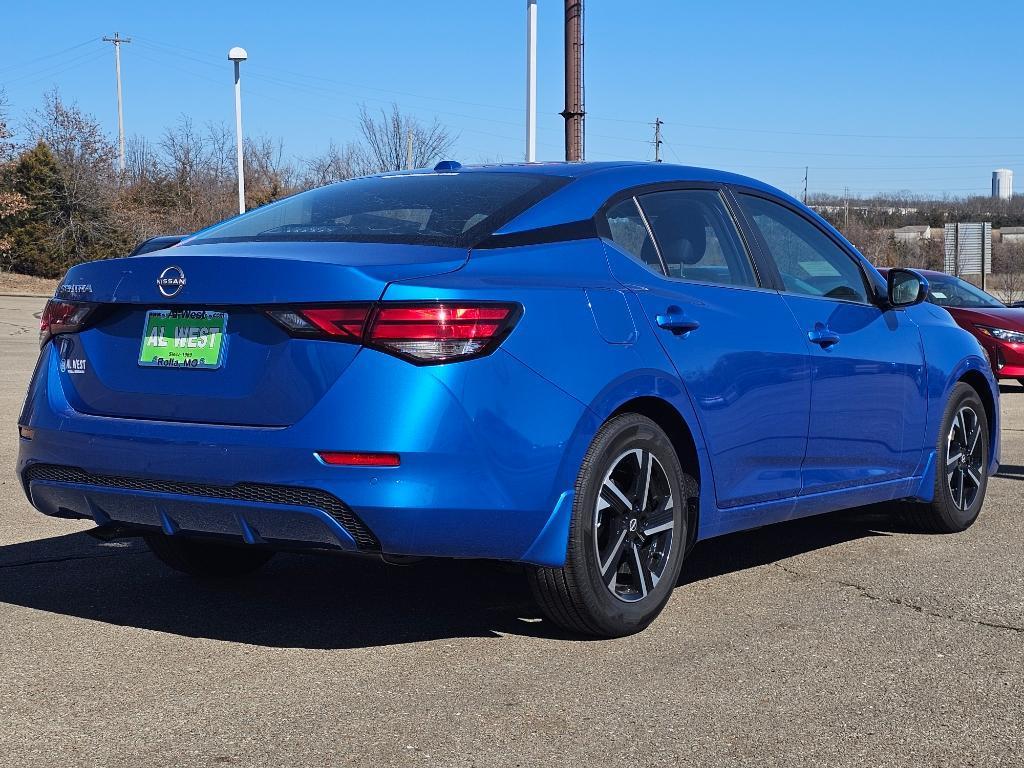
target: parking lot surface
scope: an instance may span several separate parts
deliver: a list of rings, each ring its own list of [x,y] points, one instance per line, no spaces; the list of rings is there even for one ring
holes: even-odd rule
[[[44,300],[0,296],[0,704],[0,754],[8,766],[135,765],[158,766],[275,765],[588,766],[1024,766],[1024,387],[1003,387],[1003,464],[978,523],[962,535],[930,536],[905,531],[879,509],[862,509],[725,537],[698,545],[664,614],[643,634],[611,642],[564,637],[541,620],[517,569],[482,563],[434,563],[403,567],[342,557],[282,555],[247,580],[207,586],[165,569],[136,541],[101,544],[86,534],[87,523],[48,519],[31,510],[13,473],[17,442],[15,423],[37,353],[37,314]]]

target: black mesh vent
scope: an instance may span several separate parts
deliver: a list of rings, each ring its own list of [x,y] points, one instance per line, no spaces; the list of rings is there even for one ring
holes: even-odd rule
[[[80,484],[115,488],[251,502],[314,507],[325,511],[346,529],[362,550],[380,550],[379,541],[360,519],[340,500],[325,491],[298,487],[250,483],[241,483],[231,486],[226,486],[90,474],[78,468],[48,464],[32,464],[25,470],[25,482],[46,481]]]

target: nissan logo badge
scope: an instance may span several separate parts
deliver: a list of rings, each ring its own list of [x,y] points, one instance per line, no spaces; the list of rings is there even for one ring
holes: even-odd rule
[[[162,271],[156,282],[159,290],[162,295],[169,298],[176,296],[182,290],[186,283],[186,279],[183,270],[177,266],[169,266]]]

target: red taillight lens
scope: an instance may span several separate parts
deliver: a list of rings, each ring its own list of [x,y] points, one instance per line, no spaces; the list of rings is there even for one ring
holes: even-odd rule
[[[450,303],[437,303],[410,305],[390,305],[383,303],[374,315],[366,337],[366,344],[418,363],[439,363],[475,357],[491,351],[504,337],[514,324],[518,314],[518,305]]]
[[[335,452],[321,451],[314,455],[325,464],[333,466],[395,467],[400,466],[400,458],[398,454],[388,453],[343,452]]]
[[[326,308],[313,308],[300,310],[303,316],[317,327],[329,335],[347,337],[357,341],[362,339],[365,323],[369,310],[369,306],[350,306],[348,307]]]
[[[327,307],[315,307],[279,309],[270,310],[269,315],[294,335],[321,338],[327,337],[336,340],[357,343],[362,341],[366,320],[372,306],[371,304],[352,304]]]
[[[293,335],[358,343],[398,356],[418,364],[435,364],[477,357],[491,352],[511,330],[521,313],[520,305],[513,304],[457,302],[393,303],[384,302],[379,304],[356,304],[316,307],[301,307],[269,310],[269,315]]]
[[[66,333],[75,333],[83,329],[86,320],[95,308],[94,304],[51,299],[47,303],[40,317],[40,344],[41,348],[50,338],[56,335]]]

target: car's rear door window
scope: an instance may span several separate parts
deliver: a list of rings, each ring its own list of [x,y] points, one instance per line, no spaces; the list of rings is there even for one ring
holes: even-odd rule
[[[655,192],[639,196],[637,199],[653,232],[660,256],[670,277],[692,281],[731,286],[757,286],[757,280],[754,270],[728,210],[720,194],[716,190],[693,189]]]
[[[659,256],[634,198],[630,197],[610,207],[605,215],[611,239],[619,248],[657,272],[662,273],[663,269]]]

